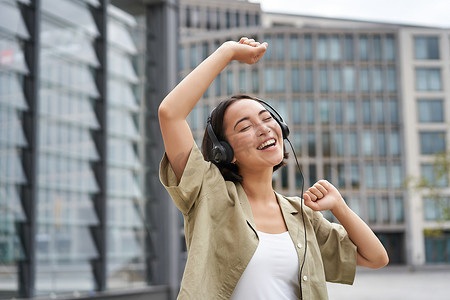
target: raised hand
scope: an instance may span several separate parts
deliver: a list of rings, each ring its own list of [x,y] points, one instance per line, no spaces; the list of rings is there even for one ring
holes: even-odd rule
[[[303,194],[304,202],[307,206],[316,211],[332,210],[345,203],[341,195],[337,189],[330,183],[326,180],[319,180]]]
[[[257,62],[264,54],[268,46],[266,42],[262,43],[258,42],[253,39],[249,39],[245,37],[242,37],[239,42],[229,41],[223,44],[224,47],[230,47],[232,50],[232,60],[236,60],[245,63],[249,64],[253,64]]]

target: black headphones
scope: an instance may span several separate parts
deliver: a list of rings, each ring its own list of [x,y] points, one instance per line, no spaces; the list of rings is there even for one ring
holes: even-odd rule
[[[219,165],[230,164],[233,159],[234,155],[234,151],[228,142],[224,141],[219,141],[212,127],[211,122],[212,115],[215,109],[215,107],[210,113],[207,122],[207,131],[210,138],[213,144],[212,152],[212,156],[213,162]],[[269,104],[263,100],[258,98],[241,98],[244,99],[254,100],[262,104],[276,121],[281,128],[283,139],[287,139],[290,131],[287,125],[284,121],[280,114]]]

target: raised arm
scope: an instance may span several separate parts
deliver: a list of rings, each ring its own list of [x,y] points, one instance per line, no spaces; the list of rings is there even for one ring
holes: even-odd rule
[[[339,192],[332,184],[325,180],[320,180],[305,192],[304,196],[305,204],[313,210],[320,211],[330,209],[333,214],[345,228],[351,240],[357,247],[357,265],[372,268],[380,268],[386,265],[389,261],[387,253],[385,249],[379,240],[365,222],[355,213],[349,208],[342,197]]]
[[[179,182],[187,162],[187,160],[193,145],[193,135],[186,121],[187,117],[209,86],[216,77],[232,60],[236,60],[250,64],[256,63],[264,54],[267,47],[266,43],[255,42],[253,39],[242,38],[239,42],[228,41],[223,44],[188,75],[167,95],[160,105],[158,112],[161,130],[167,156]]]

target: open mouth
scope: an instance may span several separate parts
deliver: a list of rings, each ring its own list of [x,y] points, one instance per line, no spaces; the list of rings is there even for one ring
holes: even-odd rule
[[[273,139],[270,139],[266,141],[257,147],[258,150],[264,150],[269,148],[275,146],[276,142],[276,140],[272,138]]]

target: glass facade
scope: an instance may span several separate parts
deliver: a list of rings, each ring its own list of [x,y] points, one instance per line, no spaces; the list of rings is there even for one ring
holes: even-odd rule
[[[13,1],[1,1],[0,6],[0,216],[0,264],[1,268],[0,275],[0,293],[5,294],[8,298],[16,296],[19,286],[19,271],[18,262],[28,258],[19,229],[20,224],[28,222],[28,217],[23,208],[21,198],[23,187],[29,183],[26,172],[22,163],[22,151],[29,146],[21,116],[30,108],[22,87],[25,76],[29,75],[29,67],[25,60],[24,48],[23,44],[30,36],[20,12],[18,4]]]
[[[108,289],[120,289],[147,285],[147,254],[143,207],[146,201],[142,186],[144,182],[144,167],[138,152],[145,140],[141,112],[144,81],[138,78],[145,73],[136,63],[138,55],[134,34],[138,31],[137,20],[112,6],[102,12],[100,1],[41,0],[38,12],[40,23],[37,39],[27,30],[27,21],[21,17],[32,10],[30,1],[0,1],[0,215],[0,299],[22,296],[43,296],[65,294],[79,295],[92,293],[99,290],[103,275]],[[19,278],[28,276],[19,265],[34,260],[34,273],[27,273],[35,279],[20,283]],[[101,51],[98,45],[102,35],[101,18],[107,18],[105,52]],[[28,240],[22,228],[30,223],[29,218],[35,219],[35,235]],[[30,210],[28,189],[33,178],[36,182],[34,193],[35,211]],[[34,176],[29,167],[30,155],[35,155],[36,167]],[[39,45],[38,56],[33,57],[27,44]],[[103,260],[106,274],[100,275],[95,264]],[[107,220],[101,220],[102,210],[100,204],[103,193],[106,204],[104,210]],[[30,64],[36,64],[38,82],[30,74]],[[35,129],[28,121],[34,109],[36,117]],[[37,91],[35,97],[29,90],[29,82],[34,82]],[[100,224],[107,224],[103,236],[97,235]],[[98,75],[105,70],[102,61],[107,61],[108,74]],[[101,241],[107,241],[106,252],[102,252]],[[34,153],[30,149],[32,139],[36,143]],[[107,149],[102,151],[102,138]],[[105,99],[102,83],[107,90]],[[141,31],[141,43],[145,36]],[[103,160],[107,151],[107,161]]]
[[[143,60],[137,56],[142,52],[142,45],[144,41],[142,25],[138,26],[135,19],[115,17],[110,16],[108,20],[108,61],[109,65],[108,84],[108,171],[108,185],[107,189],[108,197],[107,276],[107,286],[112,289],[145,286],[147,281],[146,274],[146,255],[145,242],[146,234],[143,209],[145,202],[141,177],[143,165],[138,155],[138,150],[144,141],[140,115],[143,100],[140,81],[138,72],[144,72],[137,64]],[[141,49],[137,49],[139,44]]]

